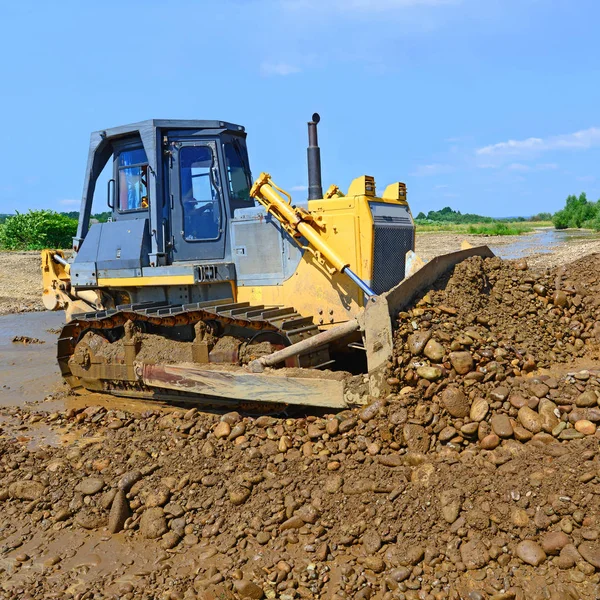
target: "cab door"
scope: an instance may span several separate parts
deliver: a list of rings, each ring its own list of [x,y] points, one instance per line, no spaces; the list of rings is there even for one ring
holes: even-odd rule
[[[175,141],[170,144],[171,163],[170,170],[172,262],[196,260],[218,260],[224,258],[227,217],[225,212],[216,141],[203,140],[201,141]]]

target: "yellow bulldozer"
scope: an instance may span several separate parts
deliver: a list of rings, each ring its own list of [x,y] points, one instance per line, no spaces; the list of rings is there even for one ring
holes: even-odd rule
[[[486,246],[439,256],[408,277],[407,266],[414,258],[415,230],[404,183],[392,183],[377,197],[374,177],[363,176],[353,180],[345,194],[334,184],[323,194],[317,130],[318,114],[308,124],[308,200],[294,200],[264,172],[253,182],[249,166],[245,127],[222,121],[151,120],[92,133],[73,259],[58,250],[42,251],[43,297],[47,310],[64,310],[67,321],[58,339],[58,363],[66,381],[76,392],[104,392],[119,396],[228,404],[265,402],[342,408],[387,393],[387,371],[393,343],[393,322],[399,311],[446,270],[471,255],[493,256]],[[110,160],[113,168],[106,192],[111,215],[109,222],[89,225],[97,179]]]

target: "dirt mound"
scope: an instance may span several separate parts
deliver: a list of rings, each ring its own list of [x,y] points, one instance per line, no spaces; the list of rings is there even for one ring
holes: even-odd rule
[[[600,257],[594,255],[563,270],[531,273],[524,262],[472,259],[460,264],[398,317],[389,381],[394,393],[365,407],[336,414],[280,417],[206,414],[195,409],[153,410],[140,415],[95,406],[51,414],[0,408],[4,433],[0,441],[0,571],[3,591],[13,597],[27,592],[30,598],[161,598],[170,599],[299,598],[437,600],[526,600],[595,599],[600,585],[600,364],[597,360]],[[65,446],[30,450],[23,447],[29,428],[43,427],[65,437]]]

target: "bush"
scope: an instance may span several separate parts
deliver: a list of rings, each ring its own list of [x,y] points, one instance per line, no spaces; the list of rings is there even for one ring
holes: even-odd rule
[[[583,191],[579,196],[571,195],[567,197],[565,208],[555,213],[552,219],[556,229],[576,228],[587,227],[593,227],[593,224],[598,221],[598,214],[600,207],[598,203],[588,201],[586,195]]]
[[[46,248],[70,248],[72,244],[72,237],[76,234],[78,221],[50,210],[30,210],[23,214],[18,213],[8,218],[0,231],[0,248],[7,250],[38,250]]]

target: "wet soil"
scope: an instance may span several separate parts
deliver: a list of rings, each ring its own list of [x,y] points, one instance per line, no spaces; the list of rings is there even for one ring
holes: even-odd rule
[[[162,598],[166,599],[305,598],[524,600],[595,599],[600,585],[600,255],[590,255],[556,270],[536,269],[526,262],[470,259],[445,276],[397,317],[394,356],[389,369],[390,396],[360,409],[333,414],[307,413],[277,417],[201,411],[100,395],[70,396],[55,366],[53,339],[62,319],[60,313],[34,313],[0,318],[0,598]],[[12,344],[14,335],[40,338],[45,344]]]

